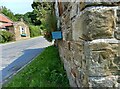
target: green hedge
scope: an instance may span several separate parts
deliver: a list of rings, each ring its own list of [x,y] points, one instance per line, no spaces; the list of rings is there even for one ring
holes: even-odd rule
[[[0,43],[5,43],[6,42],[13,41],[13,39],[14,35],[11,33],[7,31],[0,31]]]
[[[29,26],[30,32],[30,37],[34,37],[39,36],[41,35],[41,31],[39,26],[35,26],[31,25]]]

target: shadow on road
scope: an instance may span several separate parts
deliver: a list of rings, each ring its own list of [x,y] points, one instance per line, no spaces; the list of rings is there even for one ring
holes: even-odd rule
[[[40,48],[36,49],[28,49],[24,51],[23,50],[23,55],[18,58],[14,61],[1,71],[0,70],[0,75],[2,72],[2,77],[0,77],[1,82],[0,80],[0,82],[3,84],[6,82],[17,72],[27,64],[30,62],[39,54],[45,49],[43,48]]]

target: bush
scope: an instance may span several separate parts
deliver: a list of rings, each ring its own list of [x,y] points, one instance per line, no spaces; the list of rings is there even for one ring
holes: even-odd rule
[[[52,40],[52,33],[51,35],[52,32],[57,30],[57,22],[55,14],[47,14],[46,21],[46,30],[44,36],[47,40],[51,42]]]
[[[13,39],[14,35],[11,33],[7,31],[0,31],[0,43],[5,43],[6,42],[13,41]]]
[[[35,26],[31,25],[29,26],[30,32],[30,37],[34,37],[42,35],[41,34],[40,27],[39,26]]]

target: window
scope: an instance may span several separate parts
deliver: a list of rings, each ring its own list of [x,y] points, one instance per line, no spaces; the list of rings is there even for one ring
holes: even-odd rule
[[[22,34],[26,33],[25,32],[24,28],[22,26]]]
[[[26,28],[21,26],[20,27],[20,34],[22,37],[26,37]]]

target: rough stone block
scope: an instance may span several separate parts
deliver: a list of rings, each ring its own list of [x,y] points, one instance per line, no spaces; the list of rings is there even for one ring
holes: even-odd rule
[[[73,40],[71,43],[71,50],[75,52],[75,51],[79,53],[80,52],[83,50],[83,42],[81,41],[77,41],[79,42],[75,41],[75,43]]]
[[[81,15],[76,20],[72,25],[73,29],[73,39],[76,40],[82,39],[85,40],[92,40],[97,39],[108,38],[112,38],[113,36],[113,34],[115,26],[114,21],[115,21],[114,12],[112,9],[98,8],[94,8],[86,11]]]
[[[76,87],[77,85],[75,81],[75,77],[74,79],[71,74],[71,69],[70,64],[66,61],[64,59],[64,66],[66,70],[67,76],[69,80],[70,86],[72,87]]]
[[[114,34],[115,38],[119,40],[120,40],[120,31],[115,31]]]
[[[81,11],[85,8],[85,2],[84,1],[86,0],[82,0],[80,3],[80,6],[79,7]]]
[[[83,52],[75,52],[74,50],[73,55],[73,59],[72,59],[74,63],[76,66],[77,67],[79,67],[83,69],[86,69],[86,61],[83,60],[86,60],[82,58],[84,58],[83,55],[84,57]]]
[[[77,20],[76,18],[75,22],[72,23],[72,27],[73,31],[72,33],[73,37],[73,40],[77,40],[78,41],[82,39],[78,38],[82,36],[82,21],[79,16],[78,18],[77,16]]]
[[[118,9],[117,12],[117,25],[116,23],[117,29],[114,33],[115,38],[119,40],[120,40],[120,9]]]
[[[93,51],[99,51],[104,50],[111,47],[111,45],[107,43],[103,42],[98,42],[100,43],[95,43],[91,45],[90,44],[90,49]],[[104,39],[103,38],[103,40],[104,40]]]
[[[117,16],[120,17],[120,9],[118,9],[117,12]]]
[[[63,11],[65,12],[68,8],[68,5],[71,3],[67,2],[62,2]]]
[[[118,78],[118,76],[109,76],[105,77],[89,77],[89,82],[92,87],[96,87],[98,88],[98,87],[102,89],[110,89],[108,88],[115,89],[119,89],[120,84],[117,82]],[[92,89],[94,88],[90,88]]]
[[[76,83],[78,87],[81,87],[80,79],[76,79]]]
[[[72,32],[71,28],[67,29],[65,27],[63,31],[62,32],[64,42],[65,41],[72,41]],[[63,28],[62,27],[62,29],[63,29]]]
[[[80,75],[79,74],[80,77],[79,78],[80,82],[79,80],[81,87],[88,87],[89,86],[88,81],[88,74],[87,76],[88,72],[85,71],[87,70],[84,70],[80,69],[79,71]]]
[[[67,14],[64,19],[65,24],[70,21],[70,12],[67,12]]]
[[[90,74],[90,76],[101,76],[112,75],[110,74],[117,75],[115,74],[119,75],[119,73],[118,73],[120,69],[120,60],[119,62],[120,58],[120,49],[119,51],[120,47],[120,41],[116,40],[113,40],[112,42],[112,39],[110,44],[109,41],[105,40],[103,41],[105,42],[98,42],[90,44],[90,57],[91,55],[89,62],[90,70],[89,68]],[[115,42],[118,41],[117,43]]]
[[[92,0],[88,2],[88,0],[81,0],[80,3],[80,10],[84,10],[86,7],[95,6],[116,6],[120,5],[119,2],[119,0],[114,0],[114,2],[109,0]]]
[[[78,11],[78,7],[77,3],[75,3],[72,5],[72,9],[70,13],[70,18],[72,18],[76,16]]]
[[[117,24],[119,28],[120,26],[120,9],[117,9]]]

